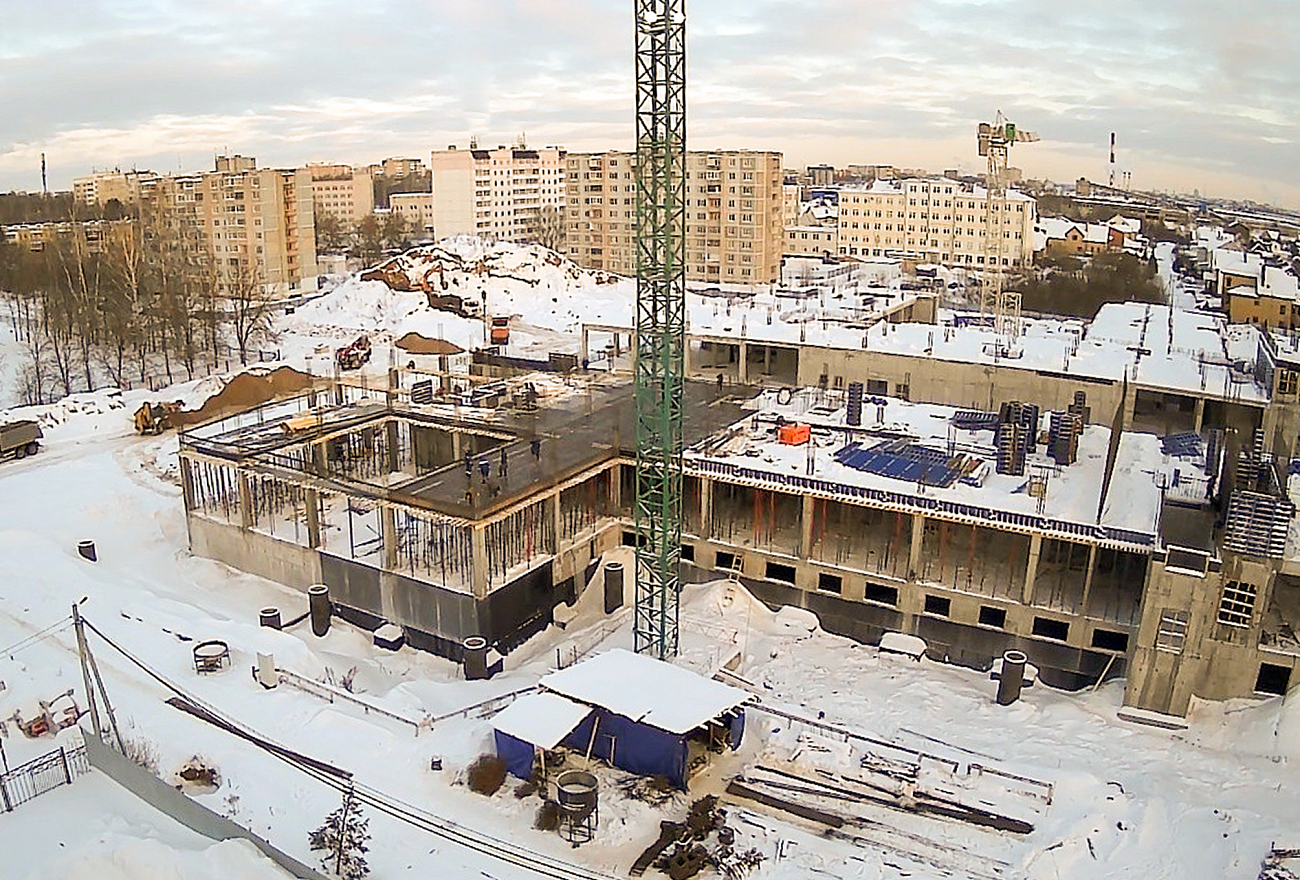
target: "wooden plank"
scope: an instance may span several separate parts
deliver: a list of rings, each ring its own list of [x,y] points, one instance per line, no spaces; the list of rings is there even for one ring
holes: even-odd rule
[[[737,781],[732,781],[725,791],[731,795],[745,798],[770,807],[834,828],[841,828],[845,822],[842,817],[813,807],[791,801],[763,792]]]

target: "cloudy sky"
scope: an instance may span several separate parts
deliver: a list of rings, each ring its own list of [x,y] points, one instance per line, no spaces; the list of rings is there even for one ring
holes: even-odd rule
[[[973,128],[999,111],[1044,140],[1015,148],[1011,160],[1033,178],[1106,180],[1109,132],[1119,133],[1118,165],[1138,188],[1198,190],[1300,207],[1300,10],[1292,0],[689,0],[689,135],[692,148],[759,148],[785,151],[788,168],[821,161],[978,170]],[[419,156],[476,134],[483,145],[511,142],[524,132],[532,145],[559,144],[574,150],[629,147],[632,136],[632,1],[626,0],[11,0],[0,5],[0,191],[40,189],[40,153],[47,153],[52,189],[93,168],[203,169],[224,150],[256,156],[261,165],[295,165],[314,160],[366,163],[394,155]]]

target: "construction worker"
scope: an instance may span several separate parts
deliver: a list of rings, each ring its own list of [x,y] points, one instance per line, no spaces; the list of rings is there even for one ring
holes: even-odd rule
[[[541,438],[534,438],[531,442],[530,446],[532,454],[535,459],[540,460],[541,444]]]
[[[486,485],[490,472],[490,460],[486,457],[482,457],[479,462],[479,470],[482,478],[482,482]]]
[[[501,478],[506,479],[508,472],[508,456],[507,449],[503,446],[500,451],[499,473]]]

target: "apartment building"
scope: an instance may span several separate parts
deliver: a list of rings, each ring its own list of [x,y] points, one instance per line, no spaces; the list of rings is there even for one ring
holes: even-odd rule
[[[389,196],[389,207],[391,211],[401,216],[412,235],[431,238],[435,236],[434,207],[434,195],[430,192],[417,192],[413,193],[394,193]]]
[[[251,157],[219,157],[212,172],[155,178],[142,188],[141,199],[154,214],[154,220],[179,232],[208,253],[223,276],[232,279],[250,270],[268,292],[279,293],[296,289],[317,275],[311,172],[306,169],[258,169]]]
[[[490,149],[459,149],[454,145],[431,153],[433,225],[441,237],[464,234],[520,243],[540,243],[558,247],[563,233],[565,151],[557,147],[530,149],[523,145]]]
[[[686,163],[687,282],[772,283],[779,279],[781,253],[784,249],[782,153],[760,151],[690,151]],[[565,234],[568,256],[580,265],[624,275],[635,274],[635,154],[621,151],[597,153],[572,153],[568,156]]]
[[[967,186],[948,178],[912,178],[895,181],[878,180],[867,186],[842,186],[839,197],[839,253],[854,256],[891,256],[952,266],[981,266],[985,265],[988,197],[985,188]],[[996,204],[992,227],[995,234],[1002,234],[1001,258],[1003,266],[1028,265],[1032,260],[1037,202],[1020,191],[1008,191],[1005,213]]]
[[[391,157],[384,159],[381,163],[370,165],[368,169],[372,176],[381,176],[396,178],[411,176],[426,173],[428,169],[420,158],[407,158]]]
[[[310,175],[314,210],[331,214],[346,226],[354,226],[374,211],[374,192],[372,175],[365,169],[354,169],[351,165],[318,163],[309,163],[306,169]]]
[[[92,207],[101,207],[111,200],[116,200],[125,206],[139,203],[141,181],[151,179],[156,176],[151,172],[130,172],[112,171],[110,172],[97,172],[73,179],[73,188],[74,200],[77,204]]]

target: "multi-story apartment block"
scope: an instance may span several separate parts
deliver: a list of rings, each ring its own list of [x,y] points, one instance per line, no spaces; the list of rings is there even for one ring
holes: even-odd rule
[[[124,206],[137,204],[139,202],[141,181],[151,179],[155,176],[150,172],[129,172],[113,171],[111,172],[96,172],[73,180],[74,201],[78,204],[94,207],[102,206],[115,199]]]
[[[778,152],[746,151],[692,151],[687,155],[686,182],[687,209],[686,276],[690,282],[769,283],[777,281],[784,244],[782,155]],[[627,152],[569,153],[565,237],[569,257],[581,266],[626,275],[635,274],[635,155]]]
[[[353,226],[374,211],[374,194],[373,181],[369,171],[338,164],[310,163],[306,169],[310,175],[314,210],[331,214],[347,226]]]
[[[1027,265],[1032,261],[1036,212],[1036,200],[1018,191],[1008,191],[1004,213],[996,201],[990,228],[987,191],[981,187],[968,187],[947,178],[915,178],[895,181],[878,181],[868,186],[846,186],[839,190],[839,253],[854,256],[894,256],[947,265],[978,266],[985,265],[987,231],[1002,235],[1001,259],[1003,265]]]
[[[420,158],[404,158],[392,157],[384,159],[381,163],[369,166],[368,169],[372,176],[381,176],[393,178],[399,178],[426,173],[428,169]]]
[[[460,150],[453,146],[431,153],[433,204],[433,224],[440,236],[466,234],[519,243],[542,243],[554,247],[559,245],[563,232],[565,151],[557,147],[530,150],[524,146]]]
[[[215,171],[191,175],[159,177],[142,187],[142,199],[154,216],[149,221],[161,223],[184,236],[189,243],[205,252],[224,280],[242,278],[249,271],[268,292],[290,291],[317,274],[311,174],[307,169],[257,169],[251,157],[218,157]]]
[[[389,196],[390,211],[402,216],[408,230],[415,236],[434,237],[436,228],[434,220],[434,198],[432,192],[417,192],[413,193],[394,193]]]

